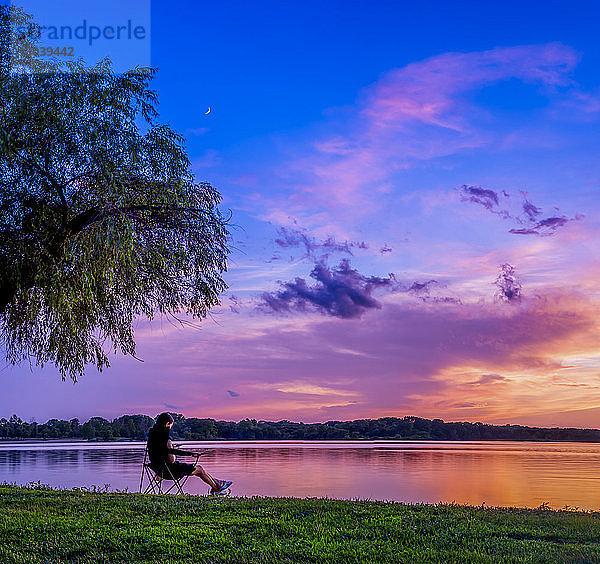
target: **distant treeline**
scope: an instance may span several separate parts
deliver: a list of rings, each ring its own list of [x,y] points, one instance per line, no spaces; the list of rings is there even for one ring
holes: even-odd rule
[[[186,418],[182,415],[173,413],[175,423],[171,434],[173,438],[183,440],[230,440],[267,439],[282,440],[289,439],[320,440],[369,439],[436,440],[480,440],[600,442],[600,430],[594,429],[559,428],[541,428],[512,425],[499,426],[466,422],[446,423],[440,419],[430,420],[412,416],[401,418],[388,417],[373,420],[369,419],[308,424],[291,422],[286,420],[275,422],[246,419],[239,422],[217,421],[213,419]],[[0,439],[76,439],[99,440],[144,440],[155,420],[145,415],[125,415],[110,421],[100,417],[93,417],[82,424],[78,419],[64,420],[52,419],[42,424],[32,421],[26,423],[14,414],[9,420],[0,419]]]

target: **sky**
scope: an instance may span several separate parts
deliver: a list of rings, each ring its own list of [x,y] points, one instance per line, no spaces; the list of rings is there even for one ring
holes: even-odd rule
[[[600,44],[596,30],[600,7],[592,2],[538,1],[501,3],[356,1],[298,2],[138,3],[137,11],[150,19],[149,58],[159,72],[153,84],[160,96],[160,120],[183,133],[196,180],[211,182],[223,195],[223,211],[232,211],[228,290],[210,316],[193,327],[179,327],[167,320],[137,321],[138,359],[116,357],[102,374],[90,369],[78,383],[62,382],[55,367],[3,366],[0,417],[15,413],[24,419],[114,417],[127,413],[180,412],[186,416],[236,420],[247,418],[309,422],[412,415],[455,421],[600,428],[599,261]]]

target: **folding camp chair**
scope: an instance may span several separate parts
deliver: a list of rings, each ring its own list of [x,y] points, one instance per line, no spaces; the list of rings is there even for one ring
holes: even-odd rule
[[[167,494],[175,488],[176,494],[185,495],[183,488],[189,476],[188,474],[180,478],[175,478],[172,473],[168,465],[164,464],[158,473],[152,468],[148,460],[148,451],[146,446],[144,460],[142,467],[139,493]],[[163,480],[173,481],[173,484],[167,489],[162,492]],[[195,453],[195,464],[197,464],[199,456],[203,453]],[[147,487],[143,489],[144,478],[147,478]]]

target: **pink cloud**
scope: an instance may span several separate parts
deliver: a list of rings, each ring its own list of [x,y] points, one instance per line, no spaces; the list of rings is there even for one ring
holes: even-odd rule
[[[600,404],[597,368],[598,305],[573,293],[563,292],[509,306],[473,304],[433,304],[404,300],[385,303],[381,310],[372,310],[361,320],[344,320],[308,315],[285,319],[266,318],[262,315],[222,314],[218,324],[206,319],[199,329],[140,324],[137,334],[141,362],[117,357],[111,369],[100,375],[91,371],[77,386],[53,380],[51,369],[28,374],[26,369],[13,369],[15,382],[5,400],[20,416],[42,418],[60,415],[84,418],[94,415],[109,417],[136,412],[156,415],[169,403],[188,416],[238,420],[246,417],[314,421],[370,417],[415,415],[453,420],[500,422],[551,420],[561,425],[560,413],[590,409]],[[46,391],[33,397],[25,392],[32,388]],[[44,399],[55,396],[51,405]]]
[[[206,322],[198,331],[173,329],[141,331],[139,354],[145,361],[144,365],[126,359],[116,362],[113,372],[127,375],[128,386],[110,401],[103,401],[114,412],[131,411],[124,406],[146,405],[146,413],[159,412],[164,402],[179,406],[187,416],[226,418],[288,419],[309,421],[413,414],[451,419],[487,421],[554,411],[590,407],[594,402],[595,388],[564,385],[570,382],[594,384],[595,372],[572,359],[596,353],[598,307],[573,295],[528,301],[514,307],[442,304],[386,303],[382,309],[369,312],[363,320],[325,319],[308,315],[293,319],[277,320],[245,315],[222,317],[220,326]],[[568,378],[559,375],[569,370]],[[82,393],[81,405],[87,401]]]
[[[568,75],[580,59],[574,50],[559,43],[553,44],[510,47],[470,53],[447,53],[391,71],[380,80],[368,97],[369,101],[364,111],[379,126],[385,126],[391,122],[400,123],[416,121],[462,132],[471,129],[464,117],[469,115],[469,109],[460,95],[485,85],[510,78],[515,78],[549,87],[566,86],[574,84]]]
[[[446,53],[390,71],[360,94],[355,114],[345,122],[328,124],[303,155],[298,155],[280,169],[291,189],[284,199],[269,203],[269,208],[286,209],[286,215],[302,218],[311,228],[323,221],[323,211],[348,214],[353,218],[366,217],[381,210],[386,200],[385,195],[393,191],[393,178],[397,172],[408,169],[424,161],[488,146],[507,147],[545,139],[519,124],[518,130],[513,130],[473,100],[473,93],[502,81],[514,79],[536,86],[542,95],[553,99],[581,100],[589,107],[588,97],[580,93],[575,97],[576,86],[570,75],[580,57],[573,49],[558,43],[553,44],[509,47],[469,53]],[[330,126],[338,132],[330,136],[325,132]],[[567,88],[570,94],[558,93],[557,87]],[[317,208],[320,212],[318,219],[312,215]],[[336,224],[330,213],[328,220]]]

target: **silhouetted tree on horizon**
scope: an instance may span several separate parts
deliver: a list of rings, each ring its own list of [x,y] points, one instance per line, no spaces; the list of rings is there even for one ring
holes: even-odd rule
[[[558,441],[600,442],[600,429],[554,428],[541,428],[516,425],[492,425],[479,422],[445,422],[440,419],[430,420],[414,416],[346,421],[329,421],[325,423],[298,423],[285,420],[274,422],[250,419],[235,422],[210,419],[186,418],[181,414],[172,414],[177,416],[172,432],[172,437],[181,440],[338,440],[382,439],[387,440],[465,440]],[[0,438],[70,438],[96,440],[145,439],[155,420],[147,415],[125,415],[110,421],[100,417],[93,417],[81,425],[78,420],[64,421],[53,419],[44,424],[23,422],[16,414],[8,419],[0,418]]]

